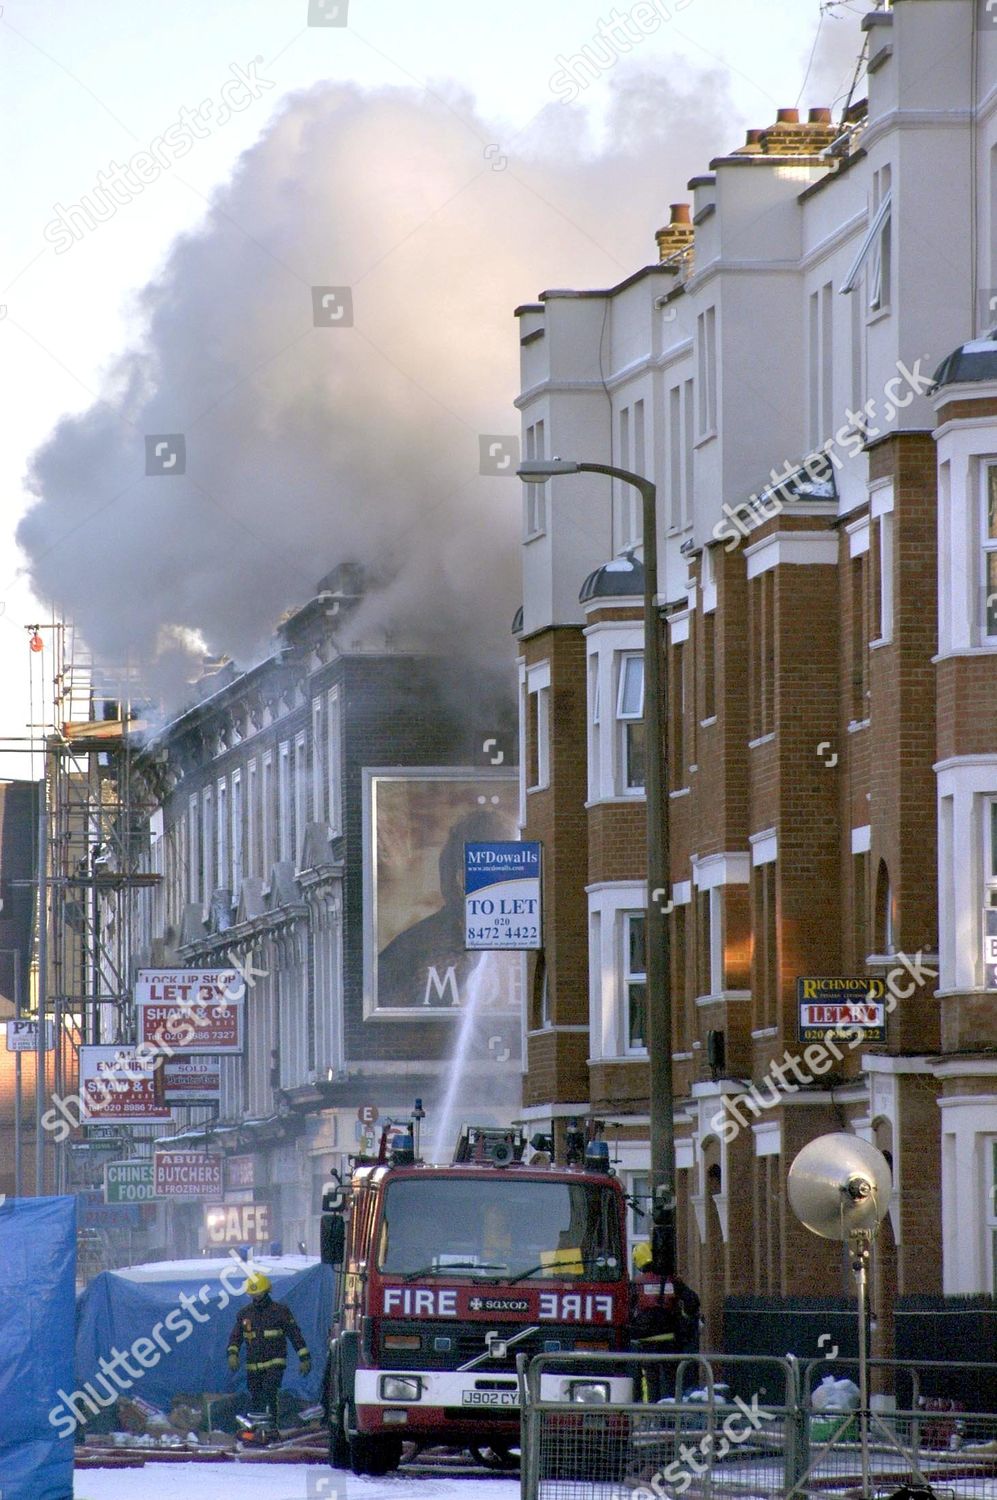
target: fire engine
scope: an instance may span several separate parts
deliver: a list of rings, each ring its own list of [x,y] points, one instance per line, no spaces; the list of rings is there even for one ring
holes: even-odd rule
[[[517,1355],[626,1348],[630,1291],[625,1260],[625,1196],[609,1165],[608,1144],[576,1130],[572,1164],[557,1165],[549,1149],[530,1149],[521,1131],[463,1125],[451,1165],[429,1165],[418,1159],[418,1117],[400,1134],[385,1128],[376,1161],[358,1161],[349,1183],[328,1197],[324,1207],[338,1211],[338,1221],[327,1221],[324,1256],[338,1265],[338,1286],[326,1381],[331,1464],[361,1474],[383,1474],[399,1465],[405,1442],[465,1448],[495,1467],[514,1462],[510,1450],[520,1442]],[[632,1399],[632,1380],[617,1375],[581,1380],[570,1377],[551,1373],[551,1397],[584,1405]]]

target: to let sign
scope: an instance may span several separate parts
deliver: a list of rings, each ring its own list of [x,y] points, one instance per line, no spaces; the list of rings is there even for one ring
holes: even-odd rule
[[[469,842],[465,844],[465,947],[469,950],[528,950],[541,948],[541,884],[540,880],[541,846],[537,841],[500,841],[487,843]]]
[[[223,1157],[219,1154],[184,1151],[156,1151],[153,1158],[154,1172],[154,1196],[158,1198],[219,1198],[223,1191]]]
[[[856,977],[814,976],[797,978],[797,994],[799,1010],[799,1038],[801,1042],[821,1041],[829,1032],[836,1035],[860,1029],[866,1043],[882,1043],[886,1041],[886,985],[884,979]]]
[[[226,1246],[270,1241],[271,1234],[269,1205],[261,1203],[217,1205],[205,1208],[205,1237],[211,1246]]]
[[[134,1047],[82,1046],[79,1051],[80,1096],[86,1122],[111,1122],[133,1124],[158,1124],[170,1118],[170,1110],[163,1104],[157,1084],[157,1059],[137,1052]]]
[[[135,992],[139,1041],[168,1055],[233,1054],[243,1051],[244,1001],[247,983],[236,969],[209,970],[178,969],[164,970],[139,969]]]

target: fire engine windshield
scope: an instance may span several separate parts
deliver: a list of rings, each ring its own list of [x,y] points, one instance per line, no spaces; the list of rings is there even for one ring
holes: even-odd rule
[[[616,1198],[610,1189],[583,1183],[550,1182],[503,1177],[497,1173],[481,1179],[430,1177],[398,1180],[388,1185],[378,1242],[378,1268],[387,1274],[411,1275],[416,1273],[512,1279],[578,1277],[590,1281],[617,1281],[623,1272]]]

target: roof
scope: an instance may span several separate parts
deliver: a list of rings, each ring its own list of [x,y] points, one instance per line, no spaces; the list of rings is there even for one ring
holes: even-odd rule
[[[642,562],[636,557],[636,549],[630,548],[592,572],[586,579],[579,594],[579,602],[583,604],[599,598],[630,597],[643,594],[644,586],[644,570]]]
[[[997,327],[985,337],[965,342],[950,353],[939,366],[934,375],[935,389],[950,384],[973,382],[989,382],[997,380]]]

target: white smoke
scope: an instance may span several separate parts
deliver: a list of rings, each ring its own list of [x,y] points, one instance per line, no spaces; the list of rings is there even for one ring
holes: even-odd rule
[[[108,372],[100,403],[60,423],[32,460],[29,485],[37,499],[18,528],[35,592],[74,618],[94,651],[111,659],[170,657],[159,681],[177,689],[177,660],[193,662],[204,645],[249,664],[284,609],[308,597],[318,578],[340,561],[358,561],[380,581],[360,625],[424,647],[500,653],[518,599],[520,486],[514,479],[479,476],[479,433],[517,433],[518,348],[512,310],[547,286],[608,286],[655,258],[653,234],[710,156],[742,139],[722,76],[678,64],[664,72],[617,66],[605,138],[593,144],[584,107],[551,103],[516,142],[479,117],[471,97],[324,85],[290,99],[215,198],[201,228],[174,243],[162,271],[137,297],[137,338]],[[314,327],[311,292],[316,285],[352,288],[354,327]],[[145,436],[180,433],[186,441],[186,472],[145,477]]]

